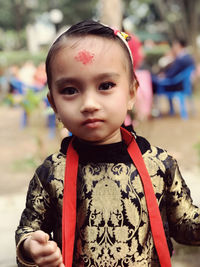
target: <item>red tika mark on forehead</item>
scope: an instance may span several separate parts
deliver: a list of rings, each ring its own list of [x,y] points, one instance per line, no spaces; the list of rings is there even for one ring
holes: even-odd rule
[[[84,65],[92,63],[94,56],[94,54],[92,54],[89,52],[85,50],[81,51],[80,51],[76,57],[75,55],[75,59],[78,61],[82,62]]]

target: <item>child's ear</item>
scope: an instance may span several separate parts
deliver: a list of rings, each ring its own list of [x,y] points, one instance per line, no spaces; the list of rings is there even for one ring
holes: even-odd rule
[[[130,98],[128,104],[128,110],[132,110],[135,102],[135,95],[134,92],[132,96],[130,93]]]
[[[55,113],[57,113],[57,111],[54,101],[52,94],[49,92],[48,91],[47,96],[48,100]]]
[[[128,110],[132,110],[135,102],[136,95],[137,89],[134,84],[130,87],[129,95]]]

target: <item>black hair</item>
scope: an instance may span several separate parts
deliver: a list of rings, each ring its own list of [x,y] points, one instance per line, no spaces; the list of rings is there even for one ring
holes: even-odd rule
[[[178,38],[174,40],[174,43],[178,43],[181,47],[185,48],[187,46],[187,42],[186,39],[180,38]]]
[[[116,39],[114,38],[116,37],[113,30],[109,27],[98,22],[91,20],[85,20],[71,26],[66,33],[67,36],[73,35],[74,36],[82,36],[90,34],[92,35],[96,35],[104,37]]]
[[[51,88],[51,70],[50,68],[52,57],[55,51],[59,49],[63,43],[63,39],[64,40],[69,37],[83,37],[89,35],[94,35],[99,36],[104,38],[116,40],[123,48],[126,54],[127,54],[127,58],[129,62],[130,72],[130,79],[133,83],[133,79],[136,78],[134,74],[132,60],[127,47],[126,46],[120,38],[115,34],[113,29],[107,26],[96,21],[90,20],[85,20],[73,25],[67,30],[58,37],[52,45],[48,53],[46,60],[46,65],[47,81],[49,89]]]

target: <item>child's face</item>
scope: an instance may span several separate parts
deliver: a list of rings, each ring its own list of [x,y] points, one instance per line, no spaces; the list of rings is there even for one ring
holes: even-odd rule
[[[88,36],[85,38],[72,38],[68,39],[63,47],[57,51],[51,62],[51,71],[52,75],[51,92],[48,96],[51,103],[55,111],[67,129],[80,139],[98,144],[107,144],[121,141],[120,125],[124,122],[128,109],[132,108],[134,97],[133,89],[131,91],[130,76],[128,66],[128,59],[123,49],[118,43],[111,40],[96,36]]]

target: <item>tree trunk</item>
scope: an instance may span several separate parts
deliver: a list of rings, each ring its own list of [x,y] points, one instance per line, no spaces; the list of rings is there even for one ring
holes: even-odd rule
[[[123,9],[122,6],[122,0],[100,0],[100,21],[105,24],[111,27],[114,27],[121,30],[122,26]]]
[[[168,22],[169,28],[169,35],[173,37],[184,38],[192,48],[193,52],[197,57],[199,53],[196,40],[198,35],[198,21],[200,10],[200,2],[196,0],[167,0],[169,1],[161,0],[154,0],[156,4],[155,5],[156,8],[160,15],[161,19],[167,22]],[[177,18],[174,22],[169,20],[168,17],[170,13],[175,15],[178,17]],[[179,6],[180,10],[172,10],[175,5],[175,4]]]
[[[189,38],[191,46],[192,46],[195,57],[199,58],[200,55],[198,50],[197,43],[197,37],[199,33],[198,32],[198,25],[199,13],[197,12],[200,7],[200,5],[198,1],[194,0],[191,0],[187,2],[185,0],[185,8],[188,15],[189,34]]]

